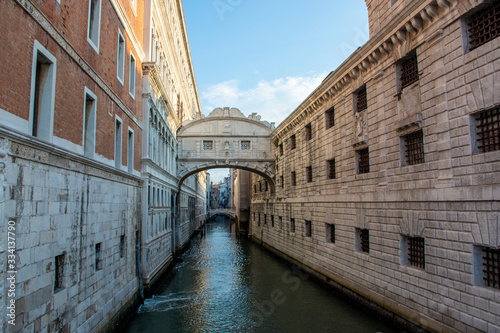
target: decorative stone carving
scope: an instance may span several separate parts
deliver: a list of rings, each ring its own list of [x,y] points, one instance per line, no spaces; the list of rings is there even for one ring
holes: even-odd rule
[[[419,237],[423,236],[424,229],[424,225],[420,219],[420,212],[410,210],[406,210],[402,212],[402,217],[400,221],[400,233],[407,236],[414,237]]]

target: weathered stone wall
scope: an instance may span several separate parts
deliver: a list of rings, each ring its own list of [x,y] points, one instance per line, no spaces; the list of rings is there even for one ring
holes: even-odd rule
[[[7,149],[5,181],[8,190],[4,201],[0,201],[1,222],[0,227],[2,235],[7,234],[7,221],[12,220],[16,222],[16,326],[11,326],[4,322],[1,331],[51,331],[72,332],[79,331],[92,332],[101,329],[118,310],[134,298],[139,286],[136,270],[136,231],[138,227],[140,214],[141,180],[130,175],[42,143],[35,143],[22,137],[5,136],[6,132],[0,132],[1,141]],[[64,254],[60,286],[55,286],[56,258]],[[96,252],[96,244],[100,244],[100,253]]]
[[[413,1],[417,9],[393,24],[395,29],[386,35],[374,34],[368,42],[325,80],[272,134],[279,144],[274,155],[278,156],[276,196],[258,185],[265,179],[253,176],[252,234],[271,246],[371,300],[418,324],[438,332],[500,332],[500,289],[484,286],[481,248],[498,249],[500,228],[498,214],[500,206],[500,151],[480,152],[477,145],[475,113],[500,107],[500,95],[497,83],[500,79],[500,37],[469,52],[465,26],[468,15],[482,6],[481,1]],[[405,134],[420,130],[423,134],[424,161],[414,165],[406,165]],[[419,79],[400,93],[400,62],[415,50],[417,56]],[[407,240],[414,237],[424,238],[425,268],[408,264]],[[369,173],[359,173],[358,155],[361,148],[369,148]],[[357,112],[356,95],[366,85],[368,107],[366,111]],[[369,231],[369,252],[362,252],[359,233],[362,228]],[[334,125],[328,129],[326,112],[334,107]],[[335,178],[330,179],[328,161],[335,159]],[[335,225],[335,242],[331,244],[329,224]],[[305,138],[306,127],[310,123],[312,138]],[[306,235],[306,220],[311,222],[311,236]],[[296,135],[296,149],[291,148],[291,135]],[[291,183],[291,172],[296,172],[296,186]],[[312,169],[312,180],[307,179],[307,167]],[[295,219],[295,233],[290,230],[291,219]],[[284,153],[280,154],[279,143],[284,145]],[[276,220],[272,228],[271,215]],[[437,13],[430,17],[427,12]]]

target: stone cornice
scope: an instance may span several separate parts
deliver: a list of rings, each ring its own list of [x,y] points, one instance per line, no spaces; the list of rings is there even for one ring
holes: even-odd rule
[[[110,98],[115,103],[120,107],[123,111],[138,127],[142,129],[142,123],[136,116],[121,100],[117,95],[88,63],[84,60],[67,40],[63,36],[43,13],[29,0],[15,0],[24,9],[26,13],[32,17],[34,21],[42,27],[47,33],[78,65]]]
[[[47,143],[36,138],[18,132],[10,128],[0,125],[0,137],[6,138],[12,141],[29,147],[39,152],[46,153],[64,158],[72,162],[62,165],[54,165],[54,161],[47,159],[46,161],[42,159],[33,157],[32,159],[38,163],[45,164],[69,170],[76,172],[80,172],[92,175],[92,176],[106,179],[110,179],[110,174],[138,183],[142,183],[143,179],[130,173],[118,169],[76,153],[70,151],[49,143]],[[107,173],[105,174],[91,173],[88,167]],[[17,156],[26,159],[30,159],[31,156],[18,156],[17,153],[7,152],[11,156]],[[75,162],[81,164],[85,168],[79,168],[75,166]],[[125,183],[127,182],[117,179],[112,180]]]
[[[358,49],[335,70],[329,74],[316,90],[312,92],[304,102],[297,108],[278,126],[273,135],[282,138],[304,119],[319,109],[325,103],[343,92],[344,88],[361,75],[368,72],[384,59],[391,55],[394,47],[402,44],[412,35],[416,35],[427,27],[458,3],[458,0],[430,0],[423,2],[414,2],[395,17],[389,25],[382,29],[364,45]]]
[[[145,60],[145,54],[143,48],[140,43],[138,39],[134,29],[129,19],[125,9],[121,1],[117,0],[111,0],[110,2],[122,24],[125,28],[125,30],[133,44],[137,55],[141,62]]]
[[[181,124],[175,110],[173,110],[173,105],[169,98],[166,88],[163,81],[160,76],[159,72],[158,67],[155,62],[143,62],[142,65],[143,71],[143,75],[145,76],[149,75],[152,85],[152,89],[157,89],[166,103],[165,103],[168,114],[174,122],[177,128],[179,128]]]

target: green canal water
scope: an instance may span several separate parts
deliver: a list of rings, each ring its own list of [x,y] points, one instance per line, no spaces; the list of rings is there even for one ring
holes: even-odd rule
[[[156,295],[146,300],[124,332],[274,332],[279,333],[338,332],[395,333],[399,331],[337,296],[251,241],[235,237],[231,224],[226,217],[219,217],[214,221],[207,224],[205,235],[195,238],[190,248],[181,256],[182,262],[176,264],[173,274],[164,280]]]

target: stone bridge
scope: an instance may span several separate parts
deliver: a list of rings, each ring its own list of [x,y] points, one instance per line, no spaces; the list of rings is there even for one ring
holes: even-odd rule
[[[231,168],[247,170],[263,176],[268,182],[273,193],[275,188],[275,161],[272,151],[270,135],[274,128],[274,124],[266,121],[260,121],[261,117],[255,114],[245,117],[240,110],[233,108],[216,108],[206,118],[202,115],[193,120],[185,122],[177,134],[180,146],[178,164],[181,183],[189,176],[200,171],[216,168]]]
[[[215,216],[218,215],[224,215],[230,218],[235,219],[236,215],[236,211],[229,209],[210,209],[208,213],[208,219],[210,219]]]

